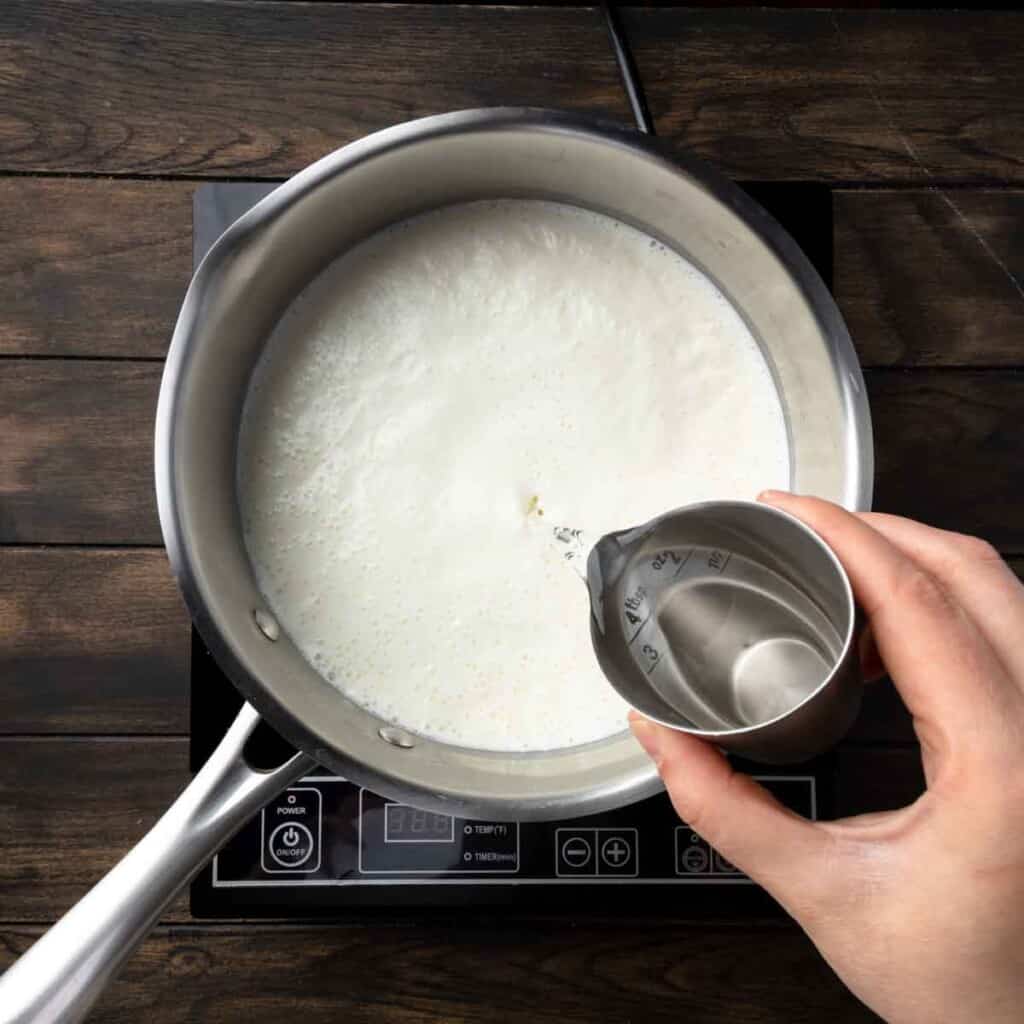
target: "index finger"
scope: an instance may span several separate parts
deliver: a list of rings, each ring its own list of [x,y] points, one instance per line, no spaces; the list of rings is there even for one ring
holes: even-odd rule
[[[878,650],[914,719],[939,725],[975,721],[986,711],[1001,713],[1013,688],[998,657],[975,623],[953,597],[923,567],[876,530],[846,510],[822,499],[791,495],[781,492],[765,492],[760,499],[793,515],[815,530],[836,554],[849,576],[855,595],[870,619]]]
[[[989,641],[1009,673],[1020,685],[1024,684],[1024,654],[1020,642],[1024,624],[1024,586],[992,546],[977,538],[963,536],[890,514],[869,513],[859,516],[882,534],[909,557],[917,561],[936,577],[955,597]]]

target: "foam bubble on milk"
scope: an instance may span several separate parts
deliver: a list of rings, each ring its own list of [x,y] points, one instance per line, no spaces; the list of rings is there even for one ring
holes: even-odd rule
[[[660,242],[609,218],[565,205],[529,200],[501,200],[448,207],[379,233],[331,264],[282,317],[254,374],[239,440],[239,494],[246,541],[265,598],[310,664],[351,699],[392,723],[453,744],[496,750],[554,749],[600,739],[624,729],[626,706],[603,677],[592,653],[585,586],[559,559],[548,526],[584,527],[591,539],[695,500],[753,497],[760,489],[789,484],[786,426],[770,372],[744,321],[706,276]]]

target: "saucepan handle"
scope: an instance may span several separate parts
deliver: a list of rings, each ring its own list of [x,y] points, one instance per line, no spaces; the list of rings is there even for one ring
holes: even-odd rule
[[[246,702],[219,746],[182,794],[135,847],[0,978],[0,1021],[4,1024],[48,1024],[80,1021],[129,955],[153,927],[166,906],[212,856],[260,807],[314,767],[315,761],[300,753],[272,771],[253,770],[244,759],[244,746],[260,719],[257,712]]]

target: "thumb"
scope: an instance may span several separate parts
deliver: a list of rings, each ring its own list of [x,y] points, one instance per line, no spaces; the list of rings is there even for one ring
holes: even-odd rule
[[[727,859],[766,889],[792,913],[817,897],[813,889],[827,881],[831,837],[826,830],[785,808],[767,790],[745,774],[734,771],[725,756],[711,744],[692,735],[663,726],[632,712],[629,721],[636,739],[655,762],[674,807],[681,819]]]

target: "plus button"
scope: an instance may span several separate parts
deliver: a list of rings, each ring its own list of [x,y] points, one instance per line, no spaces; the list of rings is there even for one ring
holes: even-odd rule
[[[601,844],[600,851],[601,860],[607,866],[613,869],[622,868],[631,858],[633,851],[629,842],[621,836],[613,836],[608,838]]]

